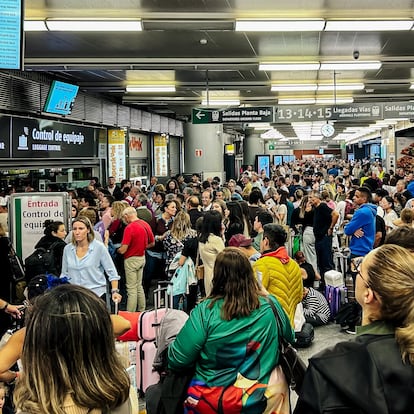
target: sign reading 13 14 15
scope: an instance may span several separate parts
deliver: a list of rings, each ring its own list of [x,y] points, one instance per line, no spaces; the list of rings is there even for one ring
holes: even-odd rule
[[[300,105],[284,106],[277,106],[276,122],[282,123],[287,122],[325,121],[332,120],[341,120],[345,121],[360,120],[372,120],[381,119],[382,113],[382,104],[365,104],[355,103],[357,104],[339,105],[328,105],[324,106],[320,105],[310,105],[304,106]]]
[[[291,119],[298,120],[309,121],[315,118],[324,120],[332,117],[332,108],[327,106],[325,107],[299,107],[295,108],[283,107],[278,107],[277,115],[277,119],[281,121],[284,120],[290,121]]]

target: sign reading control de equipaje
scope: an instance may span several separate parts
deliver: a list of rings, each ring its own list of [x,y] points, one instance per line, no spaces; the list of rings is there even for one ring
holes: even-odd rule
[[[97,156],[98,143],[97,130],[93,128],[84,127],[72,124],[66,124],[49,120],[18,118],[12,118],[12,158],[62,158],[73,157],[80,158],[93,157]]]

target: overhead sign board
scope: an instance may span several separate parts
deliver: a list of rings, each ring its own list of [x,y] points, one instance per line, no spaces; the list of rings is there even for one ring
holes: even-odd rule
[[[352,121],[377,120],[382,119],[382,104],[376,103],[374,104],[368,103],[366,104],[332,105],[302,105],[280,106],[277,107],[276,119],[275,123],[298,122],[327,121],[331,120],[344,121]]]
[[[384,118],[405,118],[414,119],[414,102],[398,102],[396,103],[383,103],[383,112]]]
[[[12,118],[12,154],[13,158],[60,158],[73,157],[77,158],[94,157],[97,155],[97,150],[98,144],[96,130],[93,128],[61,123],[42,119]]]
[[[227,123],[253,123],[257,122],[276,123],[308,122],[321,121],[372,121],[390,118],[405,118],[414,119],[414,102],[394,102],[388,103],[377,102],[373,103],[355,103],[344,105],[282,105],[271,107],[251,107],[231,108],[218,110],[208,109],[192,109],[192,124]]]
[[[235,108],[228,108],[219,110],[209,109],[192,109],[192,124],[198,124],[223,123],[254,123],[263,122],[270,123],[274,122],[274,117],[275,107],[240,107]]]

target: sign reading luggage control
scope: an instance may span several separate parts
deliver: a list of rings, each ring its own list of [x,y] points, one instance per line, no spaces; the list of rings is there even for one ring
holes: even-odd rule
[[[241,108],[229,108],[221,110],[205,109],[192,109],[192,124],[198,124],[223,123],[246,122],[251,123],[264,122],[269,123],[274,122],[274,107],[245,107]]]

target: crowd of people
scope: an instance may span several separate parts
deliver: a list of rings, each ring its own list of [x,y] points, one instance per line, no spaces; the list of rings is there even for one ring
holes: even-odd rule
[[[147,187],[124,180],[119,187],[111,176],[104,187],[95,176],[87,188],[72,191],[72,231],[67,235],[63,222],[45,222],[44,235],[36,247],[52,248],[54,260],[50,273],[67,278],[72,285],[79,285],[101,299],[99,306],[109,309],[112,303],[131,312],[142,311],[151,306],[151,292],[155,280],[172,280],[178,269],[188,260],[204,266],[204,279],[191,279],[184,294],[174,299],[174,305],[190,313],[190,318],[169,349],[169,366],[173,371],[195,366],[195,372],[189,386],[185,406],[188,413],[232,412],[289,412],[288,395],[278,364],[277,344],[279,335],[295,343],[295,316],[299,305],[305,321],[316,327],[328,323],[331,316],[324,294],[325,273],[335,268],[334,253],[349,248],[356,301],[362,306],[362,326],[357,340],[312,358],[295,413],[335,412],[334,406],[354,412],[387,412],[385,407],[394,407],[394,398],[404,399],[399,407],[410,407],[414,360],[411,341],[413,335],[412,304],[414,285],[412,257],[405,248],[414,251],[414,202],[414,175],[400,169],[386,172],[378,162],[349,162],[333,161],[299,161],[272,167],[272,177],[257,173],[250,167],[241,173],[239,180],[221,181],[219,177],[202,179],[197,173],[186,183],[183,176],[172,177],[163,185],[153,176]],[[50,404],[102,408],[85,395],[78,399],[71,383],[62,384],[62,394],[46,403],[33,396],[34,386],[41,392],[48,383],[29,372],[17,389],[15,400],[18,407],[28,412]],[[351,396],[345,386],[354,376],[364,361],[364,375],[375,376],[375,393],[386,387],[374,411],[360,391],[359,379]],[[0,310],[15,317],[20,317],[20,309],[9,301],[0,302]],[[380,384],[382,372],[398,376],[400,388],[394,393],[391,381]],[[78,304],[75,311],[65,307],[63,320],[72,320],[85,313]],[[283,327],[278,327],[266,296],[270,297],[283,320]],[[29,361],[29,347],[23,347],[23,364],[39,373],[35,362]],[[112,409],[129,401],[125,387],[114,404],[106,407]],[[89,293],[74,289],[73,300],[91,300]],[[28,321],[27,336],[36,332],[33,316]],[[326,361],[333,361],[338,378],[330,374],[332,367]],[[385,349],[392,357],[390,361],[380,358]],[[46,303],[39,301],[42,307],[32,310],[47,312]],[[339,377],[344,370],[350,378],[345,382]],[[396,238],[395,232],[409,232]],[[354,352],[356,361],[349,363]],[[332,392],[332,401],[325,396]]]

